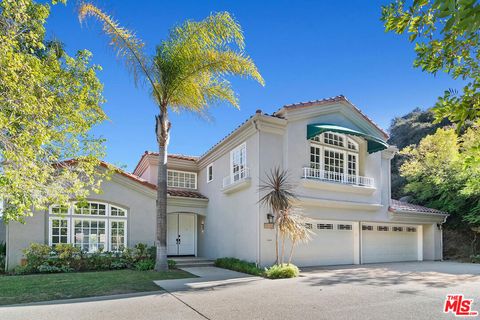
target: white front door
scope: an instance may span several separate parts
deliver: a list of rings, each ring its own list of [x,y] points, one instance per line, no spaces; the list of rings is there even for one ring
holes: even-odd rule
[[[167,214],[167,255],[195,255],[195,214],[186,213]]]

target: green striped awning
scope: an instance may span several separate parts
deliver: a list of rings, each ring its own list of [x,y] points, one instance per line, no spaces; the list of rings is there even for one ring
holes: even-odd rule
[[[316,136],[324,132],[333,132],[351,135],[358,136],[362,137],[367,140],[367,147],[368,153],[372,153],[380,151],[388,148],[388,144],[384,141],[380,139],[365,133],[348,128],[335,125],[331,124],[308,124],[307,127],[307,139],[311,139]]]

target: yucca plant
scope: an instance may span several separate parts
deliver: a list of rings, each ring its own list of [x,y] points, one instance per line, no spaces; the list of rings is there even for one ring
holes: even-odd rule
[[[283,264],[284,260],[286,239],[290,238],[292,245],[289,256],[289,262],[290,264],[295,245],[299,242],[307,242],[310,238],[310,230],[306,228],[304,216],[300,213],[300,209],[293,207],[294,201],[298,199],[294,192],[294,185],[289,182],[289,176],[288,171],[276,167],[266,174],[266,179],[262,181],[259,190],[264,195],[260,198],[259,202],[267,207],[274,215],[274,221],[276,240],[275,244],[276,258],[276,264]],[[281,249],[279,244],[281,238]]]
[[[157,227],[156,232],[157,252],[155,270],[167,270],[166,242],[167,190],[167,150],[171,125],[168,115],[169,111],[188,110],[201,113],[212,104],[224,101],[238,108],[238,100],[227,77],[232,75],[251,78],[263,85],[264,81],[253,61],[244,53],[245,43],[241,27],[228,12],[215,13],[200,22],[188,21],[172,29],[167,39],[157,46],[156,53],[152,58],[144,53],[144,43],[132,32],[122,27],[111,17],[93,5],[84,2],[79,8],[79,18],[81,22],[89,16],[95,17],[103,24],[103,32],[110,38],[110,44],[125,63],[137,84],[146,84],[150,90],[153,99],[159,108],[156,120],[155,133],[159,150],[159,166],[157,182]]]

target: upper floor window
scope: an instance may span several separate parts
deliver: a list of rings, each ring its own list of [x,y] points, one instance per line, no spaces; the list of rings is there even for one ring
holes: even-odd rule
[[[211,164],[207,166],[207,183],[212,181],[213,179],[213,164]]]
[[[348,182],[355,182],[355,180],[359,174],[358,167],[358,153],[359,147],[358,143],[346,135],[326,132],[311,139],[310,152],[310,168],[320,170],[314,175],[330,180],[339,181],[348,180]]]
[[[197,187],[197,174],[193,172],[189,172],[173,170],[167,170],[167,185],[168,187],[179,188],[196,189]]]
[[[246,158],[246,145],[245,143],[231,151],[230,155],[231,165],[231,176],[233,182],[246,178],[248,173],[246,163],[247,165]]]

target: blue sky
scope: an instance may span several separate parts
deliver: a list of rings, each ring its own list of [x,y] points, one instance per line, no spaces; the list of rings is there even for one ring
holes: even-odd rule
[[[96,1],[97,5],[112,15],[123,25],[135,31],[146,43],[148,52],[153,53],[156,46],[167,34],[170,27],[187,19],[200,20],[212,12],[229,11],[242,25],[246,37],[247,52],[255,61],[266,82],[265,88],[250,80],[234,79],[233,84],[240,98],[241,110],[223,104],[209,109],[213,120],[207,121],[192,114],[171,115],[172,127],[169,152],[199,156],[258,109],[271,114],[285,104],[324,98],[343,94],[382,127],[387,129],[392,118],[405,113],[416,107],[426,108],[433,105],[445,88],[458,88],[460,84],[442,74],[435,77],[413,68],[413,46],[404,38],[384,31],[380,18],[381,6],[387,1],[232,1],[174,1],[148,0],[137,1],[117,0],[113,1]],[[103,69],[99,76],[104,85],[104,95],[107,101],[103,106],[110,120],[95,129],[94,133],[107,139],[107,161],[132,171],[144,150],[157,150],[154,132],[154,115],[158,112],[146,89],[135,88],[131,77],[115,56],[94,20],[90,20],[81,27],[76,16],[74,1],[70,1],[66,7],[62,5],[54,6],[47,24],[48,35],[62,41],[71,55],[78,49],[89,49],[93,54],[93,63],[101,65]]]

